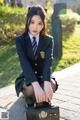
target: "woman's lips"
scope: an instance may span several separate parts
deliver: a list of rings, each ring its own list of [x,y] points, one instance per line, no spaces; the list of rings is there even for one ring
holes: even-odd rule
[[[32,31],[35,33],[37,33],[37,31]]]

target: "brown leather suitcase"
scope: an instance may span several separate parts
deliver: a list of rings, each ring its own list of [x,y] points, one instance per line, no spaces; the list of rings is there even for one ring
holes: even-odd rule
[[[40,105],[42,106],[32,107],[27,108],[26,112],[27,118],[27,120],[60,120],[60,116],[59,113],[60,115],[59,110],[59,106],[56,106],[52,105],[54,106],[48,105]]]

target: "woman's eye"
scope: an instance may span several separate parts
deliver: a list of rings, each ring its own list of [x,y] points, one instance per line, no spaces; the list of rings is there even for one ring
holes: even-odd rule
[[[40,25],[42,25],[42,23],[37,23]]]
[[[35,22],[33,21],[31,21],[31,24],[35,24]],[[40,23],[39,21],[38,25],[42,25],[41,21]]]
[[[34,21],[31,21],[31,24],[34,24]]]

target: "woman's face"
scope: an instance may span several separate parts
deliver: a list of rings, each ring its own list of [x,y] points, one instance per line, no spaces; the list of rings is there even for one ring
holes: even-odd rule
[[[40,33],[44,26],[42,21],[40,17],[41,16],[35,15],[34,15],[31,20],[30,23],[29,28],[29,32],[34,36],[35,36]]]

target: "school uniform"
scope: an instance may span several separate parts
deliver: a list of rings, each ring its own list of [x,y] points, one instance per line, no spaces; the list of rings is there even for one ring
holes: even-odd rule
[[[23,34],[17,37],[16,38],[16,47],[20,62],[22,69],[22,73],[17,78],[15,82],[15,87],[17,95],[18,97],[21,90],[22,91],[23,86],[24,84],[29,85],[34,81],[39,81],[37,82],[41,83],[45,81],[50,81],[51,78],[52,68],[53,51],[53,38],[50,36],[46,35],[42,36],[44,35],[38,35],[36,36],[37,40],[37,46],[38,44],[37,49],[35,54],[35,56],[33,52],[32,41],[32,37],[30,33],[26,34]]]

